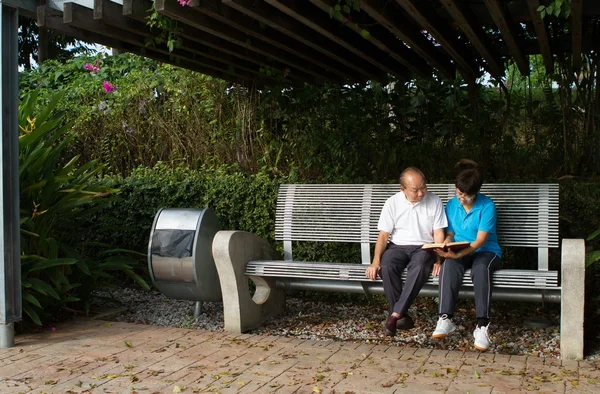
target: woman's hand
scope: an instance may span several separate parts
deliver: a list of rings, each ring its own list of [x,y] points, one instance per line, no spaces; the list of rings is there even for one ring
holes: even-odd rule
[[[463,256],[451,250],[445,251],[441,248],[437,248],[433,250],[435,253],[444,258],[448,258],[450,259],[457,260],[463,257]]]
[[[433,264],[432,275],[435,277],[439,276],[441,269],[441,263],[437,262]]]

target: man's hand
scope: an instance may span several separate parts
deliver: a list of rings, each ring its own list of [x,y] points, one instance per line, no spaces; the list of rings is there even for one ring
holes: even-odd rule
[[[372,280],[376,279],[378,273],[380,269],[380,266],[372,263],[367,269],[366,268],[365,274],[368,278]]]
[[[433,265],[432,274],[435,277],[439,276],[441,269],[441,263],[437,262]]]

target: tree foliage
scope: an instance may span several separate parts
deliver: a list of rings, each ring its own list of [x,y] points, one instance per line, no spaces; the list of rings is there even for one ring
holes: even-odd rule
[[[89,44],[65,35],[56,33],[50,30],[44,29],[41,33],[35,20],[24,16],[19,16],[19,30],[18,35],[19,55],[18,62],[19,66],[29,70],[33,68],[34,62],[40,63],[46,60],[51,59],[59,61],[65,61],[79,55],[91,52]],[[42,47],[42,54],[40,54],[40,47]]]
[[[446,179],[451,177],[450,165],[459,157],[471,157],[485,164],[491,179],[544,179],[553,175],[598,175],[599,133],[596,127],[599,101],[596,81],[597,59],[592,55],[584,57],[583,71],[574,80],[558,60],[556,75],[545,76],[541,60],[532,56],[533,71],[530,77],[522,78],[510,65],[505,85],[480,84],[471,89],[461,82],[431,78],[390,85],[312,86],[296,89],[271,88],[260,91],[249,89],[186,70],[130,55],[102,57],[99,73],[84,69],[85,63],[95,64],[96,58],[77,58],[66,63],[50,62],[21,76],[22,93],[38,89],[45,95],[66,86],[67,92],[59,107],[65,110],[80,137],[67,150],[81,154],[84,160],[97,160],[107,165],[106,172],[125,175],[138,166],[153,167],[157,162],[200,168],[228,164],[247,172],[268,171],[274,175],[298,173],[302,179],[318,181],[386,181],[395,179],[399,170],[408,165],[419,165],[433,178]],[[109,94],[101,87],[104,80],[117,87]]]

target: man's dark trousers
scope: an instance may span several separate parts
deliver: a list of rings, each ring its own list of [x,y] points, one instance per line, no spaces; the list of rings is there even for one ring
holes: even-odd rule
[[[380,275],[383,281],[384,293],[390,305],[390,312],[394,312],[399,313],[402,317],[406,314],[412,303],[428,279],[435,261],[435,254],[430,251],[425,251],[421,249],[421,245],[397,245],[390,243],[388,247],[384,252],[381,258],[381,264]],[[402,272],[405,268],[407,271],[407,275],[404,287],[401,278]]]

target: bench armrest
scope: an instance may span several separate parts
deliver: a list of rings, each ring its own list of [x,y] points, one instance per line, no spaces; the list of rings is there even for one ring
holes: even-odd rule
[[[224,330],[228,332],[241,333],[258,327],[266,318],[281,313],[285,306],[285,299],[283,290],[275,288],[275,278],[250,277],[256,285],[255,297],[251,297],[248,278],[245,274],[247,263],[252,260],[281,258],[267,241],[251,233],[242,231],[220,231],[215,235],[212,245],[212,251],[221,286],[224,312]]]

